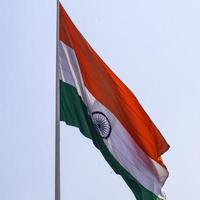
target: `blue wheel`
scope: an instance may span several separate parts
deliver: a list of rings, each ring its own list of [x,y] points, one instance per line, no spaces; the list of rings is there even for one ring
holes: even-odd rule
[[[97,111],[96,112],[92,112],[92,117],[93,123],[94,123],[96,128],[100,134],[101,137],[105,139],[106,139],[110,136],[111,132],[111,125],[109,121],[109,120],[106,115],[101,112]]]

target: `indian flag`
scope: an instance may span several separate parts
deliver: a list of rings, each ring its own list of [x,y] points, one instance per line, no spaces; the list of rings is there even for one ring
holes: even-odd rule
[[[168,150],[169,146],[159,131],[144,110],[132,92],[127,87],[111,70],[97,54],[80,33],[72,22],[62,6],[60,4],[59,19],[59,38],[58,45],[59,67],[60,91],[60,120],[65,122],[69,125],[74,126],[79,128],[83,135],[91,139],[95,145],[100,151],[113,170],[122,177],[133,192],[137,200],[157,200],[164,199],[162,188],[168,176],[168,171],[161,158],[161,155]]]

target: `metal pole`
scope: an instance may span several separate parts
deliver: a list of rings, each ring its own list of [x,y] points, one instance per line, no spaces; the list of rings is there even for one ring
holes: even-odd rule
[[[61,193],[60,184],[60,90],[59,71],[59,67],[58,52],[58,48],[59,42],[58,44],[59,38],[59,0],[57,0],[57,15],[56,34],[56,103],[55,110],[56,108],[55,115],[56,115],[55,118],[55,200],[60,200]]]

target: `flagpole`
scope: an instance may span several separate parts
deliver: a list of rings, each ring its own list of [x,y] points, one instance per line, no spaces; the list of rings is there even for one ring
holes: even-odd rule
[[[59,4],[60,6],[59,0],[57,0],[57,13],[56,32],[56,103],[55,110],[56,108],[55,115],[56,115],[55,118],[55,200],[60,200],[61,196],[60,181],[60,88],[59,73],[59,69],[58,52],[58,48],[59,42],[58,44],[59,38]]]

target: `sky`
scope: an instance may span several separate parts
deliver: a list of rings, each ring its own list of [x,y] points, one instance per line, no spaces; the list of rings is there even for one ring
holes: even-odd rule
[[[169,200],[180,200],[197,199],[200,185],[199,180],[200,158],[198,149],[200,140],[199,131],[200,109],[200,30],[199,26],[200,12],[200,2],[196,0],[170,0],[166,1],[158,0],[72,0],[62,0],[62,4],[76,25],[84,36],[103,59],[128,87],[132,90],[171,146],[170,150],[163,156],[170,173],[165,185],[164,190]],[[42,0],[29,1],[25,0],[13,0],[11,1],[2,1],[0,8],[0,126],[0,199],[7,200],[54,200],[54,187],[55,99],[55,91],[56,1]],[[93,200],[111,199],[120,200],[135,200],[134,196],[121,178],[114,173],[90,140],[83,137],[77,128],[67,126],[61,122],[61,200],[74,199]]]

